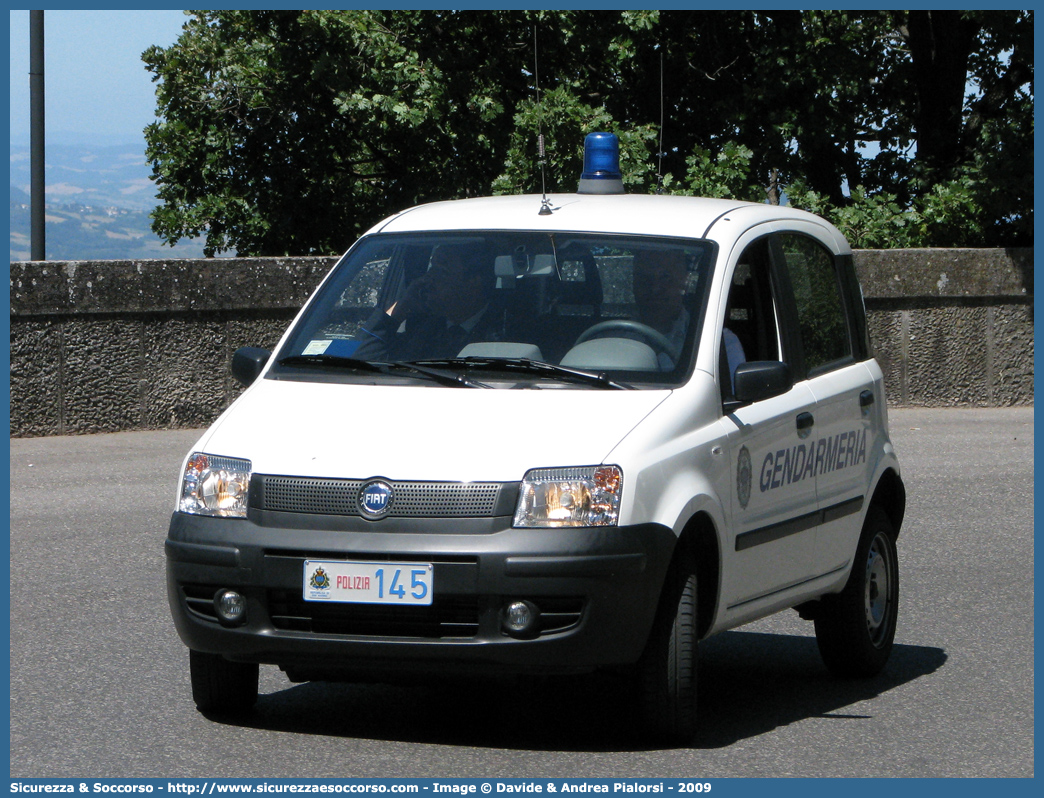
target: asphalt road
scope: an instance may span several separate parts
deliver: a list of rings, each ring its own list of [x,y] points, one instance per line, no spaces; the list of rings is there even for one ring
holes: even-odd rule
[[[186,431],[11,440],[10,772],[12,777],[679,777],[864,776],[1028,777],[1033,775],[1033,410],[892,410],[892,430],[909,492],[907,518],[899,542],[902,588],[897,645],[885,674],[866,683],[834,681],[820,663],[811,626],[790,611],[706,641],[701,647],[701,732],[690,748],[652,749],[633,735],[622,684],[609,677],[543,681],[445,683],[411,686],[293,685],[275,668],[262,668],[262,696],[254,717],[244,724],[221,723],[198,714],[190,699],[187,654],[169,620],[164,587],[163,540],[174,499],[178,465],[198,434]]]

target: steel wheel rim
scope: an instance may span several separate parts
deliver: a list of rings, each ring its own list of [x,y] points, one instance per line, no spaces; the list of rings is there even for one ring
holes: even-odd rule
[[[884,533],[878,533],[872,542],[868,552],[864,585],[864,603],[867,627],[872,644],[878,648],[887,637],[890,611],[893,599],[892,565],[887,544],[883,537]]]

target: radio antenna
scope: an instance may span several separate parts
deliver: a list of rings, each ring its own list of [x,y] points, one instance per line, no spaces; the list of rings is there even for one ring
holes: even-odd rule
[[[663,51],[661,48],[660,53],[660,104],[661,116],[660,121],[658,163],[657,186],[656,192],[658,195],[663,193],[663,158],[665,153],[663,149],[664,111],[664,74]]]
[[[552,211],[551,204],[546,193],[546,178],[545,167],[546,157],[545,144],[542,129],[542,108],[540,96],[537,31],[536,24],[533,28],[534,64],[534,80],[537,109],[538,129],[538,163],[540,168],[541,178],[542,200],[539,215],[550,215]]]

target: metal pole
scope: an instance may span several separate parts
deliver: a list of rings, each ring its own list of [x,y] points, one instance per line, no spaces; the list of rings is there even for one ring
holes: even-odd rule
[[[44,111],[44,11],[30,11],[30,89],[31,111],[31,260],[45,260],[45,206]]]

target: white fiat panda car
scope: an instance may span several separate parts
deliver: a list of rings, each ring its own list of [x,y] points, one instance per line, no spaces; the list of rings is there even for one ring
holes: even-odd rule
[[[788,607],[812,621],[825,664],[839,676],[871,676],[884,668],[895,635],[899,589],[896,539],[904,516],[905,492],[888,431],[882,372],[872,354],[850,248],[836,229],[821,218],[786,207],[675,196],[623,194],[613,135],[591,134],[577,194],[473,199],[418,206],[383,220],[354,244],[316,290],[273,352],[248,347],[234,353],[232,372],[248,387],[201,438],[185,461],[166,545],[168,596],[176,628],[190,651],[191,691],[200,711],[245,712],[257,701],[259,664],[278,665],[292,681],[408,679],[438,672],[569,674],[611,667],[632,673],[648,731],[671,741],[691,738],[696,720],[697,642]]]

